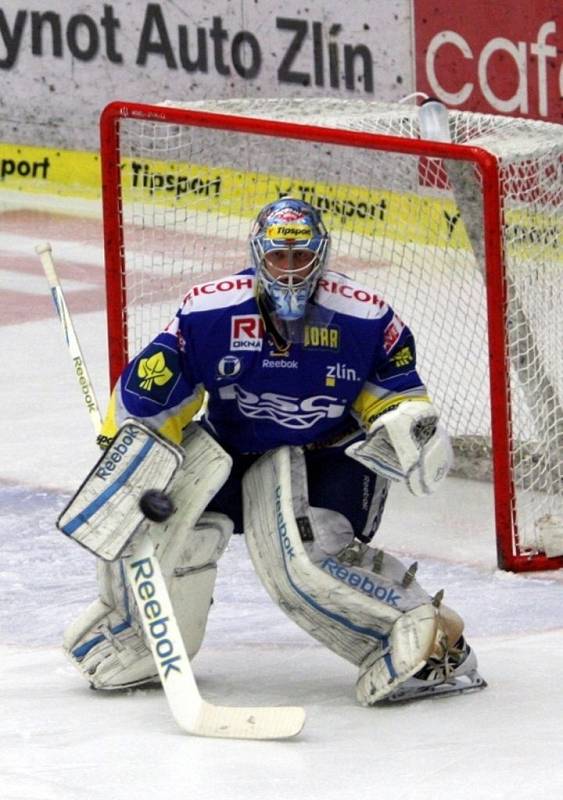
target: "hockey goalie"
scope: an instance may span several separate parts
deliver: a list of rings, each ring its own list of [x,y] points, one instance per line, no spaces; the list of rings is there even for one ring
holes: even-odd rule
[[[110,690],[144,685],[158,680],[156,667],[144,636],[124,568],[139,519],[131,500],[148,488],[166,489],[176,511],[166,521],[151,523],[151,534],[188,653],[194,657],[203,639],[219,561],[233,532],[244,534],[255,570],[272,598],[294,622],[341,657],[357,665],[356,698],[363,705],[473,690],[486,685],[478,673],[475,654],[463,637],[463,620],[442,602],[441,593],[431,597],[416,580],[415,571],[372,544],[393,482],[402,481],[416,497],[436,491],[452,463],[449,441],[417,370],[414,336],[391,307],[372,291],[329,268],[329,235],[317,210],[301,200],[285,196],[261,209],[250,234],[250,265],[228,278],[191,287],[173,322],[128,363],[114,389],[99,440],[106,453],[61,519],[59,527],[98,555],[99,598],[65,631],[64,647],[73,662],[94,688]],[[208,394],[204,417],[194,420]]]

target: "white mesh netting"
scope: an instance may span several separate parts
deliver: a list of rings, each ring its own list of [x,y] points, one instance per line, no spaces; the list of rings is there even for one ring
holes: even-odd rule
[[[475,477],[490,478],[491,417],[489,383],[488,328],[483,257],[483,228],[480,178],[472,164],[459,164],[446,173],[450,162],[385,151],[275,137],[129,118],[120,121],[125,268],[129,354],[133,354],[169,321],[190,285],[235,272],[248,265],[247,240],[251,220],[263,205],[283,193],[294,194],[320,208],[332,236],[331,267],[357,278],[381,294],[411,327],[417,340],[419,367],[455,441],[460,473]],[[512,478],[518,531],[516,552],[531,553],[542,548],[542,520],[563,518],[563,364],[561,353],[563,342],[563,257],[561,249],[563,190],[563,127],[544,123],[452,111],[449,126],[453,142],[483,147],[499,158],[503,196],[503,243],[508,298],[507,327],[511,433]],[[420,134],[417,107],[331,100],[230,100],[189,104],[186,108],[418,139]],[[456,175],[456,194],[450,189]]]

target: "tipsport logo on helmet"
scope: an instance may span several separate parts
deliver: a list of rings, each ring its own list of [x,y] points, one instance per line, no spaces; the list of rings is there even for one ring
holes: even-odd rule
[[[265,233],[265,238],[274,241],[280,241],[284,243],[288,243],[308,242],[313,236],[313,232],[311,226],[305,224],[289,223],[291,224],[281,223],[276,223],[268,226]]]
[[[298,244],[302,246],[306,243],[317,255],[320,262],[324,261],[329,239],[328,234],[322,222],[319,212],[312,206],[296,198],[286,197],[272,203],[262,209],[255,222],[251,236],[251,249],[257,267],[259,267],[263,256],[270,247],[281,247],[291,244]]]
[[[235,400],[238,408],[242,415],[248,418],[268,420],[286,428],[294,430],[307,430],[323,419],[334,419],[342,416],[346,407],[345,403],[336,401],[332,398],[324,395],[312,396],[301,400],[295,397],[268,392],[258,395],[245,390],[238,383],[219,388],[219,394],[222,400]]]

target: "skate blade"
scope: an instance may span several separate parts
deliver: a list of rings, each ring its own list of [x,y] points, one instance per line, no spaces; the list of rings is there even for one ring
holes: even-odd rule
[[[487,682],[480,676],[478,672],[473,672],[464,676],[437,684],[428,686],[421,683],[420,685],[408,685],[409,681],[399,687],[387,697],[381,700],[380,703],[385,704],[408,702],[414,700],[419,700],[471,693],[481,690],[487,687]]]

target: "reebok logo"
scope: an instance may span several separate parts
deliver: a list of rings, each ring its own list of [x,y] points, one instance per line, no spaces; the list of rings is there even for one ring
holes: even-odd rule
[[[322,562],[322,569],[326,571],[333,577],[359,591],[395,607],[399,606],[397,601],[402,599],[400,595],[391,588],[387,588],[383,586],[377,585],[366,575],[361,574],[349,569],[333,558],[329,557]]]
[[[104,480],[111,477],[111,473],[116,469],[116,464],[122,461],[123,456],[128,453],[129,449],[141,432],[139,429],[129,425],[122,439],[117,443],[112,444],[108,456],[96,471],[96,476]]]
[[[181,659],[180,655],[175,654],[173,641],[168,637],[168,629],[169,617],[163,617],[161,604],[155,597],[157,592],[155,584],[151,579],[154,574],[151,558],[144,558],[130,564],[130,578],[135,585],[140,599],[145,602],[139,605],[140,613],[148,623],[149,633],[156,651],[155,657],[160,660],[160,669],[164,669],[164,679],[167,679],[171,672],[182,673],[179,663]]]
[[[75,369],[84,398],[90,412],[93,412],[96,408],[94,400],[91,393],[91,388],[88,380],[84,372],[84,367],[82,359],[78,356],[73,357],[73,361]]]
[[[284,517],[281,504],[281,487],[278,485],[275,490],[275,502],[276,520],[278,535],[283,548],[289,560],[292,560],[295,556],[295,554],[292,543],[287,531],[287,526]]]
[[[262,367],[265,368],[288,369],[298,369],[298,361],[294,360],[280,359],[282,360],[274,359],[262,359]]]

